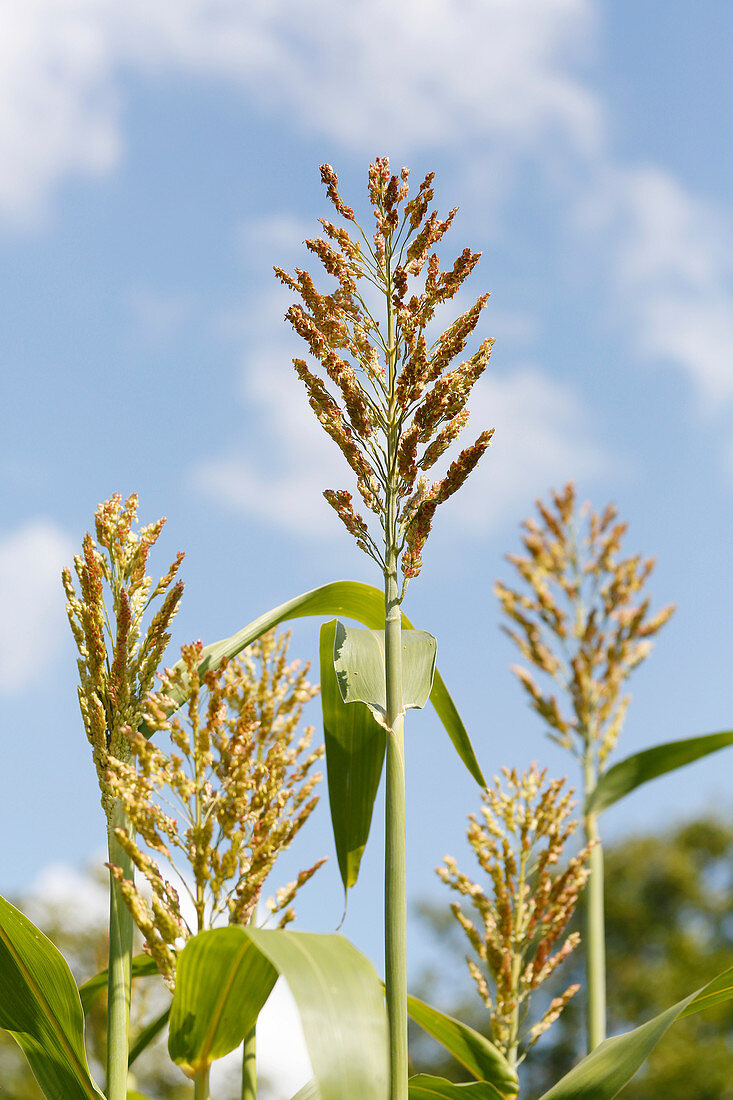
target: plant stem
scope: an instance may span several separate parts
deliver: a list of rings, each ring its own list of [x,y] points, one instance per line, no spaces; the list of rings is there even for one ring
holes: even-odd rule
[[[253,1027],[245,1038],[243,1048],[242,1085],[241,1100],[256,1100],[257,1096],[256,1051],[256,1027]]]
[[[584,818],[585,843],[593,843],[589,861],[590,873],[585,892],[585,950],[587,989],[587,1040],[589,1053],[606,1038],[606,981],[604,909],[604,862],[597,824],[597,815],[585,813]],[[596,786],[597,773],[589,746],[584,759],[584,795],[586,800]]]
[[[386,758],[385,877],[385,978],[390,1044],[390,1100],[408,1100],[408,1083],[406,952],[406,821],[402,676],[401,612],[397,570],[397,528],[398,482],[397,454],[400,430],[397,422],[395,390],[396,374],[395,324],[392,297],[391,240],[388,246],[386,285],[389,406],[387,440],[387,481],[385,507],[385,670],[387,735]]]
[[[126,1100],[129,1045],[129,1025],[131,990],[131,970],[133,921],[114,878],[110,875],[107,1046],[107,1100]],[[119,845],[112,829],[117,827],[129,830],[129,821],[118,803],[113,811],[108,840],[109,862],[121,867],[125,878],[133,879],[134,868],[130,858]]]
[[[210,1095],[209,1081],[210,1065],[208,1064],[199,1070],[194,1078],[194,1100],[211,1100]]]

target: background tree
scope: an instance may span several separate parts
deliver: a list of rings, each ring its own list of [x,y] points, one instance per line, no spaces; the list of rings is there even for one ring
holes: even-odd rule
[[[670,829],[664,833],[633,836],[607,847],[605,877],[609,1031],[612,1035],[641,1023],[733,964],[733,822],[706,817]],[[729,1002],[676,1023],[623,1094],[629,1100],[718,1100],[733,1100],[733,1003]],[[487,1017],[468,980],[456,986],[455,976],[464,974],[458,963],[466,948],[448,906],[420,904],[420,913],[439,938],[441,947],[436,972],[426,971],[414,992],[486,1033]],[[522,1100],[539,1096],[583,1055],[583,1010],[571,1001],[555,1026],[534,1049],[520,1070]],[[437,1073],[456,1080],[465,1079],[464,1069],[443,1059],[444,1051],[416,1029],[410,1040],[414,1071]],[[584,981],[581,960],[573,954],[564,967],[556,989],[548,981],[544,996],[555,996],[570,980]],[[451,987],[437,976],[451,974]],[[447,964],[455,956],[456,966]]]

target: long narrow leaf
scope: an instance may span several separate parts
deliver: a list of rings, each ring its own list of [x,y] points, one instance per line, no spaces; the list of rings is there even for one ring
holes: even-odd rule
[[[474,1082],[457,1084],[438,1077],[420,1073],[408,1081],[408,1092],[409,1100],[502,1100],[502,1095],[494,1086],[487,1082]]]
[[[320,1100],[320,1095],[315,1080],[311,1080],[299,1090],[292,1100]]]
[[[200,671],[218,667],[221,662],[236,655],[263,634],[284,621],[307,616],[341,616],[354,619],[371,628],[381,628],[384,620],[384,593],[373,586],[351,581],[338,581],[320,587],[300,595],[263,614],[232,636],[204,647]],[[430,698],[458,754],[476,782],[483,786],[485,782],[465,727],[437,669]],[[185,691],[180,691],[175,700],[180,706],[186,699]],[[412,624],[403,613],[402,623],[405,628],[412,629]]]
[[[336,619],[322,625],[319,639],[321,694],[329,799],[336,851],[344,889],[349,890],[357,880],[361,859],[369,834],[374,804],[382,773],[386,742],[385,730],[378,724],[367,706],[362,703],[345,704],[341,697],[333,662],[333,651]]]
[[[539,1100],[612,1100],[631,1079],[663,1036],[677,1019],[733,996],[732,970],[728,970],[714,979],[701,989],[671,1007],[636,1029],[603,1042],[545,1094]],[[694,1096],[694,1082],[689,1082],[688,1092]],[[705,1070],[701,1064],[701,1074]]]
[[[78,987],[84,1014],[88,1014],[91,1008],[103,991],[107,989],[108,979],[108,971],[106,968]],[[153,959],[147,955],[141,954],[133,957],[131,969],[132,978],[145,977],[159,974],[159,971]]]
[[[597,785],[586,803],[586,812],[599,813],[641,785],[662,775],[687,765],[703,757],[733,744],[733,731],[725,731],[717,733],[679,740],[657,745],[633,755],[617,763],[601,776]]]
[[[480,1081],[490,1083],[501,1097],[514,1097],[519,1092],[517,1073],[511,1068],[500,1050],[481,1034],[460,1021],[445,1014],[414,997],[408,997],[408,1013],[419,1026],[434,1038]]]
[[[236,1048],[252,1027],[271,990],[278,972],[286,979],[299,1011],[320,1100],[342,1100],[347,1096],[367,1100],[385,1100],[388,1078],[388,1052],[385,1009],[379,981],[370,963],[342,936],[265,930],[233,926],[201,933],[189,940],[179,958],[176,985],[170,1021],[169,1048],[172,1059],[190,1074]]]
[[[163,1012],[143,1029],[137,1037],[130,1049],[128,1060],[128,1067],[132,1066],[136,1060],[165,1027],[168,1022],[171,1010],[169,1005]]]
[[[22,1049],[44,1095],[50,1100],[103,1100],[103,1096],[89,1074],[84,1045],[84,1017],[77,987],[67,963],[53,944],[19,910],[0,897],[0,1027],[8,1031]]]

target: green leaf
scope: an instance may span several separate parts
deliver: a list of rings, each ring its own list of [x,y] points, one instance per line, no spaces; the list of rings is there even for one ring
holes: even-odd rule
[[[108,971],[106,968],[78,987],[84,1014],[87,1015],[91,1008],[103,991],[107,989],[108,979]],[[133,957],[131,961],[131,972],[132,978],[145,977],[159,974],[159,971],[153,959],[149,955],[141,954]]]
[[[357,880],[361,859],[369,834],[374,804],[381,777],[386,745],[386,731],[377,723],[368,707],[362,703],[345,704],[341,697],[333,662],[333,652],[336,623],[334,619],[321,626],[319,645],[320,660],[321,695],[330,809],[338,862],[344,888],[348,891]]]
[[[0,897],[0,1026],[9,1032],[21,1048],[41,1089],[48,1100],[105,1100],[89,1074],[84,1045],[84,1019],[78,990],[68,965],[56,948],[19,910]]]
[[[384,593],[373,586],[351,581],[337,581],[302,594],[263,614],[233,636],[205,646],[199,668],[201,672],[218,667],[222,661],[233,657],[270,629],[287,620],[307,616],[334,615],[352,618],[373,629],[384,627]],[[430,699],[458,754],[477,783],[485,787],[485,782],[463,722],[436,668]],[[185,690],[180,690],[174,698],[180,707],[187,699]],[[412,629],[412,624],[403,613],[402,624],[405,629]]]
[[[587,800],[586,812],[599,813],[639,786],[668,772],[678,769],[707,755],[733,744],[733,730],[716,733],[661,744],[635,754],[617,763],[601,776],[596,787]]]
[[[149,1100],[151,1099],[138,1091],[134,1090],[128,1090],[126,1100]]]
[[[494,1086],[487,1082],[476,1082],[457,1084],[438,1077],[425,1074],[420,1074],[411,1078],[408,1083],[408,1092],[409,1100],[502,1100],[502,1095]]]
[[[311,1080],[299,1090],[292,1100],[320,1100],[320,1095],[315,1080]]]
[[[385,631],[349,627],[337,621],[333,655],[333,660],[343,701],[347,703],[361,702],[366,704],[384,724],[386,717]],[[437,640],[427,632],[409,629],[401,632],[402,664],[402,692],[404,709],[424,707],[429,698],[434,676]]]
[[[541,1100],[612,1100],[631,1079],[663,1036],[677,1019],[729,998],[733,995],[733,967],[715,978],[700,990],[679,1002],[636,1029],[603,1042],[539,1099]],[[700,1070],[704,1074],[704,1064]]]
[[[236,1048],[252,1028],[277,979],[277,971],[256,947],[243,928],[231,926],[200,933],[188,941],[178,959],[175,990],[171,1011],[169,1033],[169,1052],[172,1060],[190,1075]]]
[[[519,1088],[517,1074],[509,1065],[501,1051],[485,1037],[467,1025],[410,996],[407,1004],[409,1016],[434,1038],[480,1081],[490,1083],[501,1097],[515,1097]]]
[[[132,1065],[140,1055],[150,1044],[164,1028],[168,1022],[171,1010],[169,1005],[159,1016],[148,1024],[140,1033],[130,1048],[128,1060],[128,1067]]]
[[[388,1049],[385,1008],[379,981],[370,963],[342,936],[258,929],[232,926],[201,933],[189,941],[179,957],[176,985],[170,1023],[169,1048],[172,1059],[189,1073],[236,1048],[251,1029],[271,990],[277,972],[285,978],[298,1008],[320,1100],[340,1100],[349,1095],[363,1100],[384,1100],[388,1086]]]

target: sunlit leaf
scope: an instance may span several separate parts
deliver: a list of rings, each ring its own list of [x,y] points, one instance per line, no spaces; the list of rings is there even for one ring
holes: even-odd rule
[[[733,744],[733,730],[660,744],[635,754],[615,764],[599,778],[598,784],[587,800],[586,811],[599,813],[641,785],[662,775],[687,765],[703,757]]]
[[[385,730],[377,723],[368,707],[362,703],[345,704],[342,700],[333,663],[333,653],[336,619],[322,625],[319,639],[321,693],[329,798],[336,852],[344,888],[348,890],[357,880],[362,855],[369,835],[374,803],[382,772],[386,743]]]
[[[480,1081],[489,1082],[502,1097],[515,1097],[518,1091],[518,1080],[516,1072],[512,1070],[501,1051],[485,1037],[464,1023],[445,1014],[414,997],[408,997],[408,1014],[424,1030],[434,1038]]]
[[[692,994],[634,1030],[604,1041],[545,1094],[539,1100],[612,1100],[631,1079],[654,1048],[676,1020],[733,996],[733,968],[715,978],[700,990]],[[694,1096],[694,1082],[689,1082],[689,1095]],[[704,1075],[704,1064],[700,1065],[700,1073]]]
[[[345,703],[361,702],[367,704],[382,720],[386,719],[385,644],[385,631],[350,627],[337,621],[334,643],[333,660],[342,698]],[[430,695],[435,671],[436,639],[426,632],[410,629],[401,632],[402,693],[404,709],[424,707]]]
[[[337,581],[302,594],[263,614],[232,636],[204,647],[199,671],[218,667],[221,662],[238,654],[260,636],[284,621],[307,616],[340,616],[354,619],[371,628],[378,629],[384,626],[384,593],[377,588],[360,582]],[[430,699],[459,756],[477,783],[484,787],[485,782],[463,723],[439,673],[436,668]],[[180,706],[188,696],[182,688],[174,696]],[[411,630],[413,625],[403,613],[402,626]]]
[[[371,964],[343,936],[256,929],[232,926],[201,933],[189,940],[179,958],[176,985],[170,1022],[169,1049],[172,1059],[190,1073],[235,1049],[252,1027],[271,990],[277,973],[286,979],[298,1009],[320,1100],[340,1100],[349,1095],[363,1100],[384,1100],[388,1085],[388,1049],[386,1016],[380,984]]]
[[[425,1074],[420,1074],[411,1078],[408,1083],[408,1092],[409,1100],[502,1100],[502,1095],[492,1084],[485,1082],[474,1082],[457,1084],[438,1077]]]
[[[56,947],[19,910],[0,897],[0,1027],[8,1031],[22,1049],[41,1089],[48,1100],[103,1100],[103,1095],[93,1081],[89,1072],[84,1045],[84,1018],[78,990],[68,965]]]

